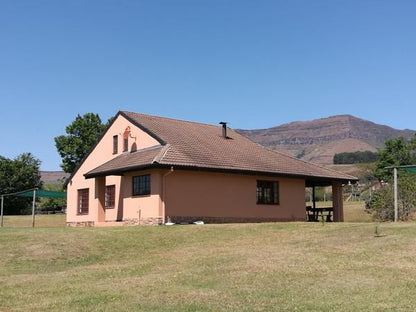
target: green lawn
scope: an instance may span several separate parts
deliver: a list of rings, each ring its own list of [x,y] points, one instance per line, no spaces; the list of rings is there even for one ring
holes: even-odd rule
[[[375,224],[371,223],[292,223],[207,225],[197,226],[93,228],[19,228],[7,227],[0,229],[0,311],[394,311],[416,311],[416,223],[380,224],[381,237],[374,237]]]
[[[66,214],[59,214],[41,215],[35,215],[35,227],[66,227]],[[20,216],[4,216],[3,223],[4,227],[32,227],[32,215],[22,215]]]
[[[365,210],[365,203],[363,202],[344,202],[344,221],[347,222],[371,222],[372,218],[371,214],[367,213]]]
[[[344,214],[345,222],[371,222],[371,216],[365,212],[364,206],[364,202],[345,202],[344,205]],[[66,220],[65,221],[66,215],[62,214],[54,214],[50,215],[35,215],[35,227],[64,227]],[[4,216],[4,227],[32,227],[32,215],[25,215],[23,216]],[[320,207],[331,206],[333,202],[317,202],[317,206]],[[312,204],[308,203],[310,205]]]

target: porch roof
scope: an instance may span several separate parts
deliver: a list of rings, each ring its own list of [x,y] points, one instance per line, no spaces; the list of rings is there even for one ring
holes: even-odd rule
[[[117,157],[103,164],[88,172],[84,177],[89,178],[98,176],[115,175],[120,175],[125,172],[137,170],[141,168],[150,166],[155,160],[159,154],[164,148],[164,146],[159,145],[153,147],[144,149],[129,153],[124,153]]]

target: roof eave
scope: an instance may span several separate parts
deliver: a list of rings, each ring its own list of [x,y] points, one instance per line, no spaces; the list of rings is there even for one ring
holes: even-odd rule
[[[177,165],[173,164],[158,164],[158,168],[165,168],[167,169],[173,167],[177,169],[195,171],[217,172],[222,173],[230,173],[262,176],[279,177],[298,178],[307,180],[320,181],[330,181],[346,183],[350,182],[355,183],[359,179],[353,176],[347,177],[333,177],[317,176],[301,174],[287,173],[282,173],[265,171],[242,169],[220,168],[207,167],[195,166]]]
[[[134,166],[111,170],[94,173],[88,173],[84,174],[85,178],[88,179],[98,177],[113,175],[123,175],[128,172],[159,168],[160,169],[169,169],[173,166],[174,168],[179,170],[196,171],[208,172],[227,173],[256,176],[273,177],[281,177],[303,179],[306,181],[312,181],[318,184],[334,182],[339,182],[346,184],[349,182],[354,183],[358,181],[358,178],[354,177],[348,178],[342,178],[317,176],[313,176],[301,174],[281,173],[254,170],[238,169],[215,168],[209,167],[192,166],[169,164],[152,163],[146,165]]]
[[[143,170],[150,169],[158,167],[157,164],[145,164],[147,165],[133,166],[123,168],[110,170],[102,171],[94,173],[87,173],[83,176],[87,179],[106,176],[111,176],[109,175],[117,176],[121,176],[128,172],[138,171]]]

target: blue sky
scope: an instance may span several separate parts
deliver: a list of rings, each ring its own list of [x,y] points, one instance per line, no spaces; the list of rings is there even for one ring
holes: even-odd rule
[[[79,114],[90,112],[98,113],[104,121],[121,109],[213,124],[223,120],[228,121],[231,127],[248,129],[263,128],[300,120],[309,120],[337,114],[350,114],[401,129],[416,129],[416,1],[354,0],[290,0],[280,1],[208,0],[88,1],[0,0],[0,102],[2,109],[0,128],[0,155],[11,158],[28,151],[42,161],[42,170],[59,170],[60,159],[54,144],[54,137],[65,133],[65,128]]]

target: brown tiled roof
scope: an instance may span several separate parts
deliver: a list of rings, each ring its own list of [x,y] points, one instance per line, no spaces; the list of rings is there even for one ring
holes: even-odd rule
[[[148,148],[130,153],[125,153],[103,164],[88,172],[86,176],[92,176],[104,174],[109,175],[112,173],[118,174],[129,171],[136,170],[141,168],[146,167],[153,163],[160,153],[164,148],[164,147],[160,145],[154,147]]]
[[[356,181],[355,177],[291,157],[282,153],[270,150],[227,128],[227,138],[222,137],[221,126],[211,125],[159,117],[123,111],[119,113],[161,142],[161,146],[131,153],[120,156],[87,173],[86,178],[118,171],[119,173],[143,167],[174,166],[187,169],[230,171],[251,174],[294,176],[323,179],[349,181]]]

